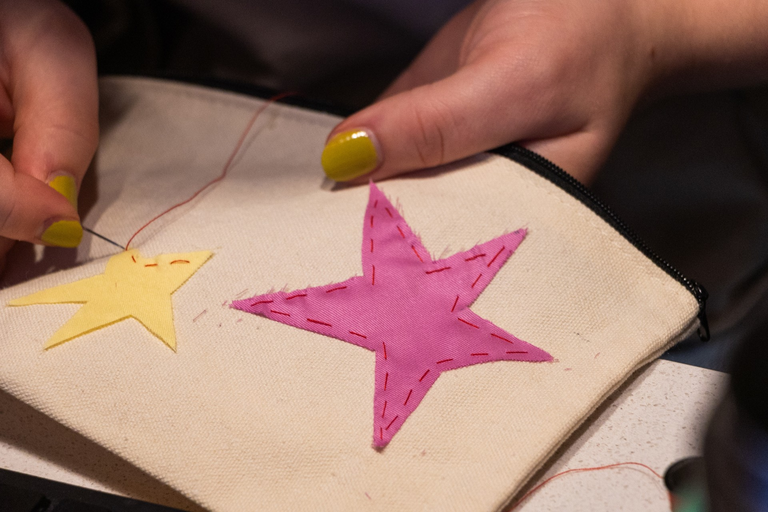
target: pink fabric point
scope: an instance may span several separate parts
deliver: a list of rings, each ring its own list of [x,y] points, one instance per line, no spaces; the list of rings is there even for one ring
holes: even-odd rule
[[[527,230],[520,229],[439,261],[430,261],[429,253],[398,211],[372,182],[363,228],[362,261],[363,275],[342,282],[290,292],[275,292],[232,302],[231,307],[302,329],[333,337],[375,352],[376,358],[373,427],[373,445],[380,449],[388,444],[443,372],[471,365],[500,361],[543,362],[553,360],[550,354],[518,338],[472,312],[469,308],[524,239]],[[386,213],[373,220],[379,201]],[[302,300],[289,300],[300,295]]]

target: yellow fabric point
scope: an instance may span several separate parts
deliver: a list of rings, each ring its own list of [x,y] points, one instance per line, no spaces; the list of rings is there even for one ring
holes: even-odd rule
[[[174,351],[176,346],[171,294],[184,284],[212,255],[210,251],[176,254],[163,254],[151,259],[141,257],[138,250],[134,249],[114,255],[108,262],[104,273],[93,277],[41,291],[9,302],[9,306],[23,306],[37,304],[80,303],[84,304],[71,319],[52,336],[45,345],[46,350],[76,337],[131,317],[136,319]]]

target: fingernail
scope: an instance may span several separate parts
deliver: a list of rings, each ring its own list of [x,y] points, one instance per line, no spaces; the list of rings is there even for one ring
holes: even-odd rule
[[[336,135],[329,140],[322,153],[321,162],[327,176],[336,181],[347,181],[373,171],[380,163],[380,157],[374,137],[367,130],[349,130]]]
[[[72,204],[75,209],[77,209],[77,189],[75,179],[71,175],[61,174],[54,177],[48,182],[49,186],[61,194]]]
[[[43,233],[39,238],[46,244],[60,247],[71,248],[77,247],[80,243],[83,232],[80,222],[71,220],[61,220],[52,223]]]

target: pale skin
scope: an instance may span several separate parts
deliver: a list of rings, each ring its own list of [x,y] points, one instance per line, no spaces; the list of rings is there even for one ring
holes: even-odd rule
[[[636,106],[661,96],[684,91],[753,85],[768,82],[768,2],[757,0],[595,0],[483,0],[470,5],[448,22],[377,102],[341,122],[330,135],[353,129],[365,129],[374,135],[380,150],[381,165],[361,181],[382,179],[429,166],[450,162],[510,142],[518,142],[552,160],[585,183],[590,183]],[[79,220],[75,207],[45,183],[61,173],[73,177],[78,188],[98,144],[98,95],[93,44],[81,21],[56,0],[0,0],[0,131],[4,137],[14,137],[12,161],[0,157],[0,264],[15,239],[41,244],[40,234],[55,220]]]

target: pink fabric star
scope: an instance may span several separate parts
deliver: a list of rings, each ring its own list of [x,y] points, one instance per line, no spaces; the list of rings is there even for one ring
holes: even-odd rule
[[[525,237],[526,230],[522,229],[499,237],[442,260],[434,261],[400,214],[372,182],[364,223],[362,251],[363,275],[342,282],[290,292],[270,293],[232,302],[232,307],[296,327],[336,338],[376,352],[374,407],[374,447],[379,448],[386,446],[421,401],[442,372],[475,364],[501,360],[536,362],[553,360],[550,354],[518,338],[472,312],[469,308]]]

